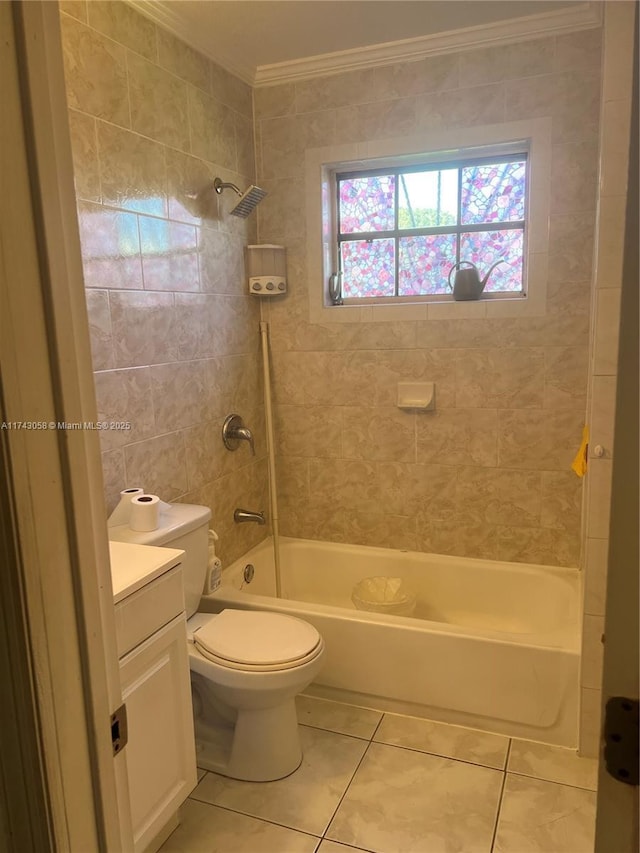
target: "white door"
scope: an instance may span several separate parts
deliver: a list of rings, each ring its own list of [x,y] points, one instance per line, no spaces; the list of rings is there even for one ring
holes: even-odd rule
[[[118,851],[131,849],[130,818],[126,782],[126,750],[113,759],[110,716],[121,702],[98,433],[87,429],[67,430],[61,424],[97,421],[76,213],[57,7],[56,2],[0,2],[0,371],[1,463],[0,538],[3,578],[0,604],[2,712],[14,705],[9,727],[3,712],[0,739],[0,847],[25,850]]]
[[[640,568],[638,532],[639,516],[638,474],[639,466],[639,290],[638,235],[640,231],[638,211],[638,80],[636,75],[632,100],[631,141],[621,306],[621,316],[612,490],[609,562],[605,624],[603,691],[603,718],[605,714],[611,731],[605,754],[601,756],[599,772],[596,829],[596,853],[636,853],[640,847],[638,819],[639,811],[639,788],[623,778],[638,766],[637,717],[635,724],[635,745],[626,720],[632,721],[634,711],[626,708],[630,703],[614,703],[606,712],[607,704],[615,697],[638,701],[639,693],[639,574]],[[638,69],[638,15],[636,15],[634,68]],[[615,704],[621,705],[619,722],[615,720]],[[618,778],[607,770],[607,762]]]

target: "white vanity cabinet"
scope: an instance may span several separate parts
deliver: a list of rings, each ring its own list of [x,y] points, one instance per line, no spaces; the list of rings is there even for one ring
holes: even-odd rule
[[[177,823],[176,811],[197,783],[197,778],[182,576],[179,563],[182,552],[171,549],[110,542],[112,563],[117,639],[123,700],[126,707],[128,737],[125,749],[135,853],[154,850]]]

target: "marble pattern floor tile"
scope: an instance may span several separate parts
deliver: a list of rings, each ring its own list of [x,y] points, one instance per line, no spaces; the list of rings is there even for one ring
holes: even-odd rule
[[[358,848],[342,844],[325,839],[322,841],[317,849],[317,853],[358,853],[358,851],[363,851],[363,853],[370,853],[370,851],[365,851],[364,848]]]
[[[576,853],[592,853],[594,845],[596,796],[595,792],[511,774],[507,775],[493,853]]]
[[[332,840],[379,853],[398,853],[409,851],[428,851],[432,853],[490,853],[503,779],[502,772],[453,760],[372,742],[325,835]]]
[[[301,725],[300,733],[304,757],[300,768],[288,777],[272,782],[251,783],[234,780],[212,773],[207,774],[192,794],[194,799],[229,808],[292,828],[317,835],[323,834],[368,745],[366,741]]]
[[[561,747],[525,741],[513,738],[507,768],[508,772],[594,791],[597,786],[598,763],[597,759],[581,757],[573,750]]]
[[[226,809],[188,799],[180,810],[180,824],[160,849],[161,853],[276,853],[315,853],[318,838]]]
[[[383,714],[377,711],[304,695],[299,695],[296,699],[296,705],[299,723],[305,725],[365,739],[370,740],[382,718]]]
[[[509,741],[508,737],[478,731],[448,724],[431,721],[425,719],[389,714],[385,714],[382,721],[375,734],[374,741],[469,762],[500,770],[504,769]]]

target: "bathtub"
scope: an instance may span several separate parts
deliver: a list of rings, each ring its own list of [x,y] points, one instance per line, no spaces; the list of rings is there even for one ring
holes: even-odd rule
[[[223,584],[215,593],[202,597],[200,610],[216,613],[227,607],[270,610],[295,615],[313,624],[323,635],[327,649],[325,666],[309,694],[476,728],[487,731],[571,747],[577,744],[580,625],[580,576],[576,570],[292,539],[280,538],[282,598],[276,598],[272,540],[265,540],[223,571]],[[354,586],[362,578],[379,575],[399,576],[418,598],[412,617],[357,611],[350,598]],[[252,582],[246,583],[242,577],[248,563],[256,569]]]

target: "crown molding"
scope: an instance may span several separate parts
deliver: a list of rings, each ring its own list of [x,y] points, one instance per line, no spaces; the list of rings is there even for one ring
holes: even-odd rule
[[[163,28],[169,31],[251,86],[258,88],[301,81],[356,70],[406,61],[414,61],[431,56],[527,40],[602,26],[603,11],[601,0],[573,3],[570,7],[511,20],[482,25],[364,47],[322,54],[291,61],[258,66],[225,55],[215,54],[211,49],[211,40],[199,30],[188,23],[162,0],[126,0],[131,6]]]
[[[600,2],[579,2],[568,8],[506,21],[466,28],[365,47],[319,55],[293,61],[260,66],[256,70],[253,85],[257,88],[298,81],[345,72],[406,61],[414,61],[431,56],[531,39],[602,26],[602,6]]]

